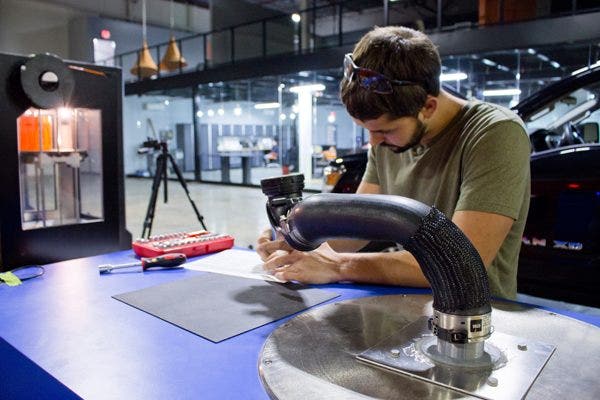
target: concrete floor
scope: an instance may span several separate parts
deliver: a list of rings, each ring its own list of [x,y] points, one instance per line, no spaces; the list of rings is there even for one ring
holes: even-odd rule
[[[238,187],[228,185],[192,183],[187,183],[190,194],[200,213],[204,217],[204,221],[209,231],[228,234],[234,236],[236,245],[246,247],[254,244],[260,231],[268,226],[268,220],[265,211],[266,198],[259,188]],[[159,196],[156,203],[155,215],[152,228],[152,234],[200,230],[202,227],[195,214],[182,186],[176,181],[168,180],[168,203],[163,202],[163,188],[161,184]],[[143,224],[151,194],[152,180],[139,178],[125,178],[126,204],[126,220],[127,228],[134,238],[141,236]]]

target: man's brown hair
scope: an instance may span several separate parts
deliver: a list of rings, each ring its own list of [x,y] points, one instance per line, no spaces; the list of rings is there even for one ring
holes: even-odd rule
[[[438,96],[440,89],[441,60],[436,47],[426,35],[420,32],[409,28],[388,26],[389,27],[377,27],[363,36],[356,45],[353,52],[353,60],[358,67],[370,69],[391,79],[413,81],[418,85],[403,86],[392,83],[392,94],[379,94],[361,86],[354,78],[351,83],[344,77],[341,83],[341,98],[351,116],[362,121],[376,119],[385,114],[393,118],[409,116],[416,117],[425,103],[427,95]]]

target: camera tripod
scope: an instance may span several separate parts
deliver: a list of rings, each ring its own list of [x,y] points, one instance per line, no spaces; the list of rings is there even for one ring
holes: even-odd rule
[[[172,155],[169,153],[167,143],[163,141],[159,142],[154,140],[143,143],[145,147],[150,147],[161,151],[156,162],[156,169],[153,182],[151,195],[143,225],[142,238],[150,238],[159,188],[162,180],[164,183],[164,203],[168,203],[167,176],[168,166],[167,164],[169,159],[179,182],[183,188],[190,203],[198,219],[204,230],[207,229],[204,222],[204,218],[199,212],[194,202],[191,197],[186,183],[179,168],[176,163]]]

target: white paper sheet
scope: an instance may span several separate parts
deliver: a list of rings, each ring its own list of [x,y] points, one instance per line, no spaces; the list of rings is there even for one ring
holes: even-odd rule
[[[210,272],[262,280],[282,283],[285,282],[267,273],[263,268],[263,262],[256,252],[237,249],[230,249],[184,264],[184,267],[192,270]]]

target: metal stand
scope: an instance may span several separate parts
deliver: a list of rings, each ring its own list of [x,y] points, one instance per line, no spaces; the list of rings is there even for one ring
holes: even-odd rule
[[[157,157],[156,166],[156,171],[154,176],[151,195],[146,214],[143,226],[143,230],[141,236],[143,238],[148,238],[151,234],[152,226],[155,212],[156,202],[160,185],[162,180],[164,183],[164,203],[168,203],[167,176],[167,160],[169,160],[179,182],[184,190],[189,201],[198,219],[204,230],[207,229],[204,222],[204,218],[199,212],[195,204],[190,195],[187,185],[183,176],[173,157],[169,152],[166,142],[161,142],[152,141],[144,143],[147,146],[152,146],[157,149],[161,149],[161,154]]]

